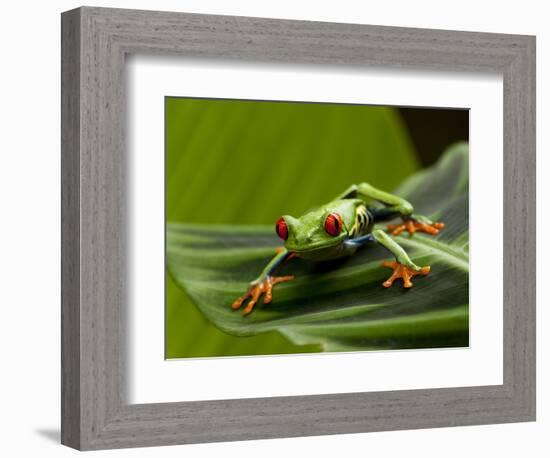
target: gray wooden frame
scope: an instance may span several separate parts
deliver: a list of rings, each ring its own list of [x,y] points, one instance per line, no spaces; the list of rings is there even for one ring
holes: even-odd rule
[[[62,443],[81,450],[299,436],[525,421],[535,420],[535,37],[527,36],[282,20],[82,7],[62,14]],[[125,358],[126,269],[125,68],[125,55],[149,53],[212,58],[241,59],[302,64],[326,64],[356,66],[375,66],[501,73],[504,82],[504,385],[212,401],[132,405],[126,401]]]

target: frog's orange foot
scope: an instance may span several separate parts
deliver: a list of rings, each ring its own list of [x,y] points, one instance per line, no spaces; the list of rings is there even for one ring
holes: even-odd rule
[[[248,298],[250,298],[243,311],[243,316],[247,315],[252,312],[253,309],[262,294],[264,294],[264,304],[269,304],[272,300],[272,290],[273,286],[279,283],[292,280],[295,276],[289,275],[290,276],[271,277],[267,277],[262,281],[251,286],[248,292],[233,302],[232,307],[233,311],[239,309]]]
[[[392,275],[384,282],[381,284],[385,287],[388,288],[393,285],[395,280],[401,278],[403,281],[403,285],[405,288],[409,288],[413,286],[411,278],[417,275],[427,275],[430,271],[430,266],[423,267],[418,271],[412,269],[398,262],[394,261],[384,261],[382,265],[393,269]]]
[[[416,232],[423,232],[427,233],[431,235],[437,235],[440,230],[444,228],[445,224],[441,222],[429,223],[418,221],[411,219],[409,219],[400,224],[391,224],[387,226],[388,231],[390,231],[393,236],[397,236],[403,232],[406,231],[413,235]]]

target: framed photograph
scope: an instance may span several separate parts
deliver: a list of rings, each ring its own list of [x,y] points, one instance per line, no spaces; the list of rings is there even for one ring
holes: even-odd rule
[[[286,437],[526,421],[535,420],[535,37],[526,36],[83,7],[62,14],[62,444],[82,450]]]

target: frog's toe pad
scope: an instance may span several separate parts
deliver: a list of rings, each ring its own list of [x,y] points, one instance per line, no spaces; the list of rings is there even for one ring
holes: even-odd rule
[[[417,271],[406,266],[398,262],[394,261],[384,261],[382,265],[393,269],[392,275],[384,282],[381,284],[385,287],[388,288],[392,286],[395,280],[401,278],[403,281],[403,285],[405,288],[409,288],[413,286],[411,279],[412,278],[417,275],[427,275],[430,271],[430,266],[426,266]]]
[[[423,232],[427,233],[431,235],[437,235],[445,226],[445,224],[441,222],[429,223],[418,221],[411,219],[409,219],[400,224],[391,224],[387,226],[388,232],[389,230],[392,235],[396,236],[400,234],[405,231],[409,232],[409,234],[413,234],[416,232]]]
[[[233,310],[238,310],[249,297],[250,299],[243,311],[243,316],[247,315],[252,312],[253,309],[262,294],[264,294],[264,304],[269,304],[272,300],[272,287],[278,283],[292,280],[295,276],[289,275],[290,276],[270,277],[266,277],[263,281],[253,284],[247,292],[242,296],[234,301],[231,306]]]

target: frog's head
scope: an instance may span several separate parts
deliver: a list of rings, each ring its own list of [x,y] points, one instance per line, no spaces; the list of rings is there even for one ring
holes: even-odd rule
[[[343,241],[347,238],[351,212],[346,206],[332,205],[333,206],[322,207],[309,212],[299,218],[295,218],[289,215],[282,216],[277,222],[275,228],[277,235],[285,241],[285,247],[290,251],[300,253],[316,252],[341,245]]]

